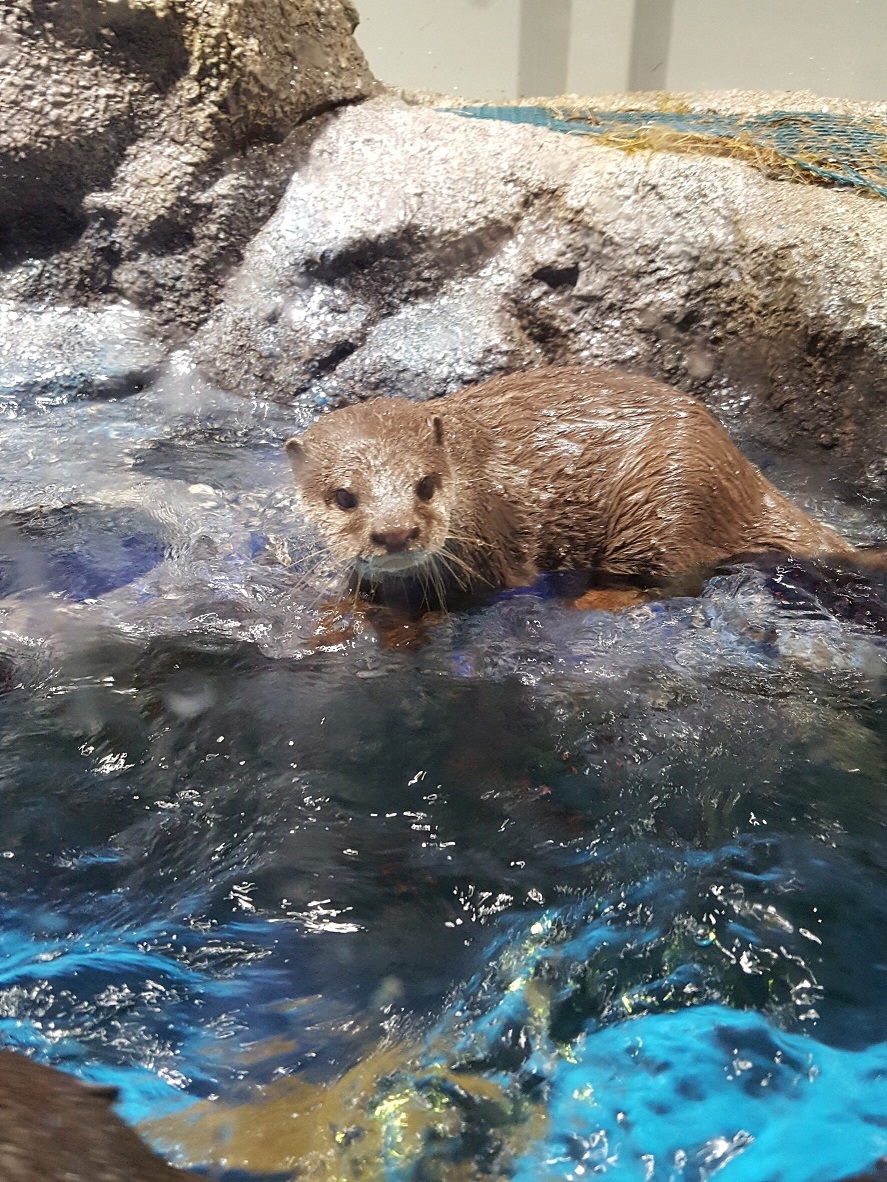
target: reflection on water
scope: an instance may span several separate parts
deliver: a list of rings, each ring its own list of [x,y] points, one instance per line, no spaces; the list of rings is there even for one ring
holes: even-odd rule
[[[0,1038],[87,1077],[120,1084],[127,1119],[165,1118],[155,1135],[190,1162],[214,1158],[257,1170],[287,1169],[310,1152],[316,1178],[338,1177],[345,1156],[394,1178],[578,1178],[597,1169],[620,1178],[747,1179],[799,1177],[791,1163],[805,1154],[805,1176],[829,1182],[887,1151],[885,735],[882,587],[799,567],[724,569],[700,596],[641,605],[618,615],[573,612],[556,599],[521,594],[439,624],[416,651],[385,649],[370,632],[318,650],[310,641],[332,576],[297,519],[279,444],[294,428],[292,414],[229,400],[181,380],[122,402],[27,412],[3,424],[0,518]],[[878,521],[831,500],[819,503],[837,524],[861,539]],[[816,1136],[827,1121],[841,1138]]]

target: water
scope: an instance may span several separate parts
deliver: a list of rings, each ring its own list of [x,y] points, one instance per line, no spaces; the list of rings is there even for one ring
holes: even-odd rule
[[[211,1160],[271,1172],[312,1151],[310,1177],[338,1177],[338,1154],[365,1154],[370,1176],[576,1178],[597,1171],[622,1179],[815,1179],[832,1182],[887,1152],[887,927],[883,587],[800,567],[725,569],[696,597],[644,605],[615,616],[575,612],[556,598],[520,594],[433,627],[424,647],[386,649],[371,633],[317,647],[318,608],[334,585],[324,558],[297,518],[280,444],[298,423],[297,412],[240,402],[201,386],[181,359],[156,387],[119,401],[11,408],[3,424],[0,490],[0,1040],[88,1078],[121,1085],[124,1118],[147,1122],[151,1137],[188,1164]],[[778,464],[767,474],[859,541],[884,528],[877,510],[842,505],[820,471]],[[311,1112],[358,1079],[367,1102],[338,1139]],[[221,1132],[206,1112],[226,1113]]]

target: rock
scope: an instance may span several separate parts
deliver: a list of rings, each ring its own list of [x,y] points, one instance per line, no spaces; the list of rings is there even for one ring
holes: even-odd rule
[[[153,337],[150,319],[129,305],[115,305],[96,311],[67,307],[43,310],[7,304],[0,304],[0,414],[8,416],[28,407],[56,405],[80,398],[108,398],[135,392],[148,385],[157,373],[165,353]]]
[[[468,119],[383,96],[338,113],[317,133],[274,216],[254,239],[222,302],[196,340],[197,358],[214,381],[247,395],[329,402],[386,392],[427,398],[527,364],[588,362],[620,365],[659,377],[705,397],[739,433],[788,442],[802,435],[845,456],[853,476],[878,480],[879,441],[887,436],[882,390],[887,345],[887,204],[847,192],[773,180],[733,160],[659,152],[625,153],[584,139],[506,123]]]
[[[110,1110],[116,1089],[90,1088],[67,1075],[8,1051],[0,1051],[0,1172],[5,1182],[114,1182],[170,1182],[190,1176],[171,1167],[148,1150],[138,1137]]]
[[[132,14],[127,6],[117,5],[103,27],[99,6],[86,0],[55,7],[54,21],[42,22],[27,3],[11,0],[0,17],[0,255],[3,265],[44,257],[56,249],[71,245],[87,226],[83,200],[88,192],[107,186],[127,147],[137,135],[135,107],[155,98],[187,69],[187,59],[172,23],[146,13]],[[142,66],[133,54],[133,39],[120,38],[121,22],[136,15],[146,36],[145,18],[154,22],[153,38],[157,53]]]
[[[198,321],[221,273],[237,258],[241,247],[272,210],[285,178],[274,170],[272,149],[304,120],[369,93],[373,80],[351,34],[358,18],[346,0],[65,0],[34,7],[29,0],[9,0],[0,19],[0,259],[7,272],[0,280],[0,295],[17,299],[81,301],[110,291],[156,307],[166,321]]]
[[[860,1172],[844,1178],[840,1182],[883,1182],[887,1177],[887,1157],[879,1159],[869,1168]]]

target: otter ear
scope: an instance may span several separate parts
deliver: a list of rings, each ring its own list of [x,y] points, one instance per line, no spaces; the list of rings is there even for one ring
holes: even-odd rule
[[[294,478],[298,483],[303,473],[306,461],[306,455],[304,447],[298,438],[294,437],[286,441],[285,450],[290,462]]]
[[[431,421],[431,424],[435,442],[437,446],[443,446],[444,442],[444,430],[442,420],[440,416],[434,416]]]

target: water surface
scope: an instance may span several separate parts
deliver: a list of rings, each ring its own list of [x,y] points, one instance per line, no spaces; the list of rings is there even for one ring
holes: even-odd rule
[[[394,1047],[403,1069],[368,1077],[362,1121],[380,1135],[372,1169],[392,1178],[476,1176],[573,1179],[594,1171],[622,1179],[836,1179],[887,1151],[887,927],[883,587],[800,567],[724,569],[698,597],[646,604],[617,615],[576,612],[557,599],[521,594],[439,624],[419,649],[386,649],[372,633],[319,648],[311,640],[335,580],[296,514],[280,444],[300,421],[297,412],[240,402],[203,387],[181,366],[148,391],[116,401],[11,409],[1,425],[0,530],[0,1038],[68,1070],[123,1087],[122,1114],[132,1122],[179,1112],[207,1097],[221,1108],[246,1102],[252,1129],[269,1121],[264,1158],[229,1133],[214,1145],[165,1136],[193,1164],[210,1156],[260,1169],[281,1168],[287,1149],[272,1102],[280,1087],[326,1088]],[[879,508],[844,504],[821,470],[767,456],[770,477],[859,541],[884,528]],[[451,1071],[517,1100],[485,1109],[442,1086]],[[412,1105],[426,1134],[407,1143],[383,1096]],[[442,1132],[442,1110],[462,1114]]]

